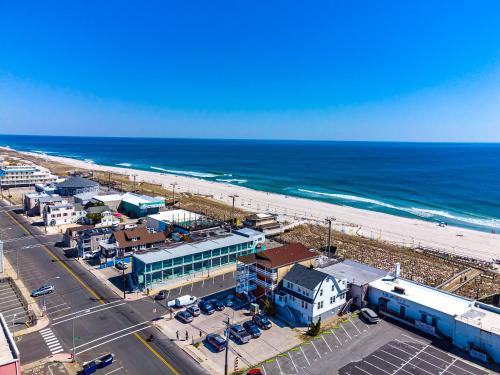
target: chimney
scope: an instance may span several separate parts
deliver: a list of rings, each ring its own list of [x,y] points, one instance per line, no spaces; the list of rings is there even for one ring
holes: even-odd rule
[[[396,263],[395,266],[395,278],[399,278],[400,276],[400,263]]]

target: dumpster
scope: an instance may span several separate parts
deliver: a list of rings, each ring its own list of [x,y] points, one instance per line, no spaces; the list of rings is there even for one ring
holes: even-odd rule
[[[102,368],[103,368],[113,363],[114,355],[111,353],[110,353],[103,356],[98,359],[99,366],[97,367]]]
[[[91,361],[83,365],[83,374],[85,375],[89,375],[95,373],[97,370],[97,365],[95,361]]]

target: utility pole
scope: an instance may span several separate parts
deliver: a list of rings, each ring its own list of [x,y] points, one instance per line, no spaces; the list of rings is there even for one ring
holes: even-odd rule
[[[108,193],[110,192],[111,182],[111,172],[108,172]]]
[[[173,196],[173,202],[172,207],[175,208],[175,187],[178,185],[177,182],[172,183],[170,185],[172,186]]]
[[[328,229],[328,248],[327,246],[328,255],[331,255],[331,251],[332,233],[332,221],[335,221],[336,219],[336,218],[332,216],[333,217],[328,217],[325,219],[328,224],[329,224]]]
[[[137,175],[135,174],[132,176],[133,178],[134,183],[133,181],[134,192],[135,194],[136,188],[136,179]]]
[[[123,249],[122,252],[122,279],[123,297],[124,301],[126,298],[125,278],[125,266],[124,255],[125,251]]]
[[[231,229],[235,222],[235,199],[239,197],[237,194],[234,194],[229,196],[231,199],[232,197],[232,202],[231,219]]]
[[[228,367],[228,363],[229,343],[229,337],[230,323],[230,319],[228,315],[227,316],[227,320],[225,321],[226,327],[226,342],[225,355],[225,359],[224,374],[227,375],[229,374]]]

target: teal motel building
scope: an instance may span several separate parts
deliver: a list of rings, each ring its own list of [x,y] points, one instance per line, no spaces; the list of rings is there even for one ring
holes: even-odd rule
[[[265,234],[248,228],[214,235],[195,241],[169,244],[153,249],[136,252],[132,257],[132,281],[140,290],[157,288],[172,279],[198,274],[202,275],[216,269],[235,264],[237,257],[264,250]]]

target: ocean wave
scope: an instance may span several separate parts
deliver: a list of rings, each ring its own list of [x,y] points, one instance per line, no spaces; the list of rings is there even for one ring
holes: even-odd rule
[[[160,167],[151,166],[150,168],[156,170],[172,174],[180,175],[184,175],[193,177],[204,178],[210,178],[217,177],[217,175],[210,173],[206,173],[191,171],[174,170],[162,168]]]
[[[231,179],[217,179],[215,180],[221,182],[234,183],[243,184],[248,182],[248,180],[244,179],[240,179],[235,178]]]
[[[115,165],[120,166],[126,167],[130,167],[133,165],[130,163],[118,163]]]
[[[447,219],[465,223],[494,228],[500,228],[500,219],[490,218],[478,218],[455,215],[447,211],[429,209],[414,207],[408,207],[400,206],[373,199],[351,195],[320,192],[306,189],[297,189],[302,192],[314,195],[326,196],[339,199],[344,200],[366,203],[401,211],[406,212],[419,217],[433,219]]]
[[[95,164],[94,160],[90,159],[84,159],[83,161],[90,164]]]
[[[44,155],[53,154],[57,154],[57,152],[49,151],[35,150],[31,150],[31,152]]]

